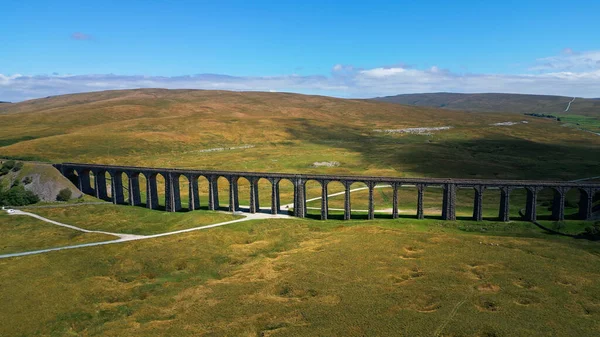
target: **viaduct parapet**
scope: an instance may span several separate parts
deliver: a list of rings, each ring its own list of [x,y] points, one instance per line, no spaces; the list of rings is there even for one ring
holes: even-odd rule
[[[300,218],[306,217],[306,182],[315,181],[321,185],[321,219],[326,220],[328,216],[328,183],[339,182],[345,187],[344,218],[348,221],[351,217],[350,186],[354,183],[364,183],[368,189],[368,219],[375,218],[374,203],[374,190],[377,185],[389,185],[392,189],[392,218],[398,218],[398,189],[402,186],[415,186],[417,190],[417,203],[416,218],[424,219],[423,200],[425,188],[432,186],[441,187],[443,191],[442,220],[456,220],[456,190],[466,188],[474,190],[473,213],[473,220],[479,221],[483,219],[483,197],[485,189],[500,189],[499,221],[510,221],[509,212],[511,191],[518,189],[525,189],[527,193],[525,207],[525,220],[533,221],[537,220],[536,207],[538,193],[544,189],[551,189],[554,194],[552,205],[552,220],[564,220],[565,194],[572,189],[577,189],[580,193],[578,219],[587,220],[591,219],[594,194],[600,191],[600,183],[586,183],[551,181],[447,179],[427,178],[408,178],[365,176],[346,176],[276,173],[242,172],[157,168],[70,163],[54,164],[63,175],[75,183],[83,193],[118,204],[142,205],[139,178],[142,174],[146,179],[146,208],[159,209],[159,198],[157,180],[158,174],[164,178],[165,204],[166,211],[175,212],[182,210],[180,191],[180,177],[185,177],[188,181],[188,209],[192,211],[200,208],[198,178],[205,177],[208,183],[208,210],[220,210],[218,179],[225,178],[229,184],[229,202],[226,209],[233,211],[240,210],[239,202],[238,181],[243,178],[250,182],[249,211],[254,213],[259,211],[259,196],[258,181],[264,178],[271,183],[271,213],[276,214],[281,211],[279,185],[282,180],[289,180],[294,185],[293,202],[293,215]],[[106,176],[107,172],[110,176],[110,199],[108,194]],[[124,193],[123,174],[127,180],[127,199]],[[94,176],[93,185],[90,174]]]

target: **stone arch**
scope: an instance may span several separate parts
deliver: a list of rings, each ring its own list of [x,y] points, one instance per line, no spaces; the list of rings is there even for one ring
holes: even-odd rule
[[[336,180],[329,180],[325,181],[326,191],[328,196],[325,201],[326,203],[327,219],[333,219],[340,220],[344,219],[344,204],[345,200],[344,195],[345,187],[342,181]],[[311,205],[314,207],[322,207],[322,200],[317,200],[309,203]]]
[[[147,207],[147,202],[148,197],[147,190],[147,180],[146,173],[142,172],[137,172],[137,177],[139,188],[139,205],[145,207]]]
[[[251,190],[252,178],[243,176],[239,176],[237,182],[238,191],[239,205],[239,210],[246,212],[250,212],[250,196]]]
[[[415,218],[417,213],[418,195],[418,188],[413,184],[408,183],[404,183],[398,186],[398,218]]]
[[[564,196],[564,218],[574,220],[578,219],[582,219],[581,214],[586,212],[585,208],[587,205],[587,200],[589,197],[589,192],[585,189],[577,187],[565,189]]]
[[[156,172],[149,172],[145,173],[146,178],[146,187],[147,200],[146,204],[147,208],[153,209],[164,210],[166,209],[165,200],[166,199],[165,192],[165,186],[166,178],[164,173]]]
[[[394,218],[394,183],[386,182],[372,182],[373,192],[373,210],[372,219],[377,218]],[[369,183],[367,183],[367,187],[369,187]],[[396,206],[398,201],[396,200]],[[369,199],[369,194],[367,196]]]
[[[309,179],[304,182],[304,189],[305,211],[305,216],[309,218],[318,219],[327,219],[327,215],[326,211],[323,215],[322,208],[323,204],[322,199],[323,187],[328,185],[323,185],[321,181],[316,179]]]
[[[568,214],[567,217],[572,219],[587,220],[592,220],[594,212],[600,211],[600,191],[589,188],[584,188],[579,187],[573,188],[567,192],[566,199],[565,203],[567,208],[572,208],[576,201],[577,207],[577,212],[573,214]],[[578,197],[574,196],[573,190],[578,190]]]
[[[199,209],[202,209],[207,210],[209,205],[209,181],[207,176],[205,175],[197,175],[196,179],[198,186],[198,199]]]
[[[422,214],[422,218],[442,219],[442,215],[444,188],[443,184],[421,184],[424,185],[423,191]]]
[[[510,187],[500,186],[495,186],[491,187],[486,187],[483,196],[482,200],[483,216],[483,220],[498,221],[508,221],[511,217],[505,212],[508,212],[505,207],[509,207],[510,199],[512,195],[512,190]],[[503,196],[508,193],[508,200],[504,201]],[[503,202],[508,202],[508,205],[503,205]]]
[[[346,205],[346,208],[349,208],[350,213],[345,216],[345,219],[348,219],[348,215],[352,219],[367,219],[369,215],[369,189],[366,182],[365,182],[359,180],[347,182],[347,189],[350,194],[349,205]],[[347,210],[344,212],[347,213]]]
[[[482,221],[482,212],[478,213],[480,203],[478,196],[479,191],[486,189],[482,186],[464,186],[456,185],[456,218],[462,220],[468,220],[472,219],[476,221]],[[481,197],[484,195],[481,193]]]
[[[79,187],[79,178],[78,174],[76,170],[72,168],[62,167],[61,170],[63,175],[77,187]]]
[[[520,214],[522,210],[525,216],[527,213],[527,205],[528,201],[531,197],[531,191],[527,187],[521,186],[514,186],[511,187],[509,203],[509,217],[512,219],[522,219]],[[525,219],[528,217],[526,215]]]
[[[291,179],[287,178],[282,178],[277,181],[277,188],[279,211],[280,213],[292,215],[295,202],[294,189],[294,183]]]
[[[215,200],[218,200],[218,205],[215,205],[215,210],[229,210],[230,196],[230,186],[231,182],[230,181],[231,177],[223,175],[214,176],[217,182],[216,188],[217,194],[215,197]]]
[[[77,181],[76,185],[81,192],[85,194],[91,195],[95,194],[90,176],[91,170],[86,168],[81,168],[75,170],[77,177]]]
[[[254,198],[256,201],[256,212],[271,213],[273,204],[272,195],[272,182],[268,178],[264,177],[258,177],[254,180],[256,181],[255,192],[256,193]]]
[[[541,187],[537,195],[536,212],[538,219],[560,221],[564,220],[564,197],[565,191],[553,186]]]

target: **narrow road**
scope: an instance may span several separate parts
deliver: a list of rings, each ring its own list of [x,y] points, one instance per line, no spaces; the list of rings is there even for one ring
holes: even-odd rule
[[[572,103],[574,102],[576,98],[575,97],[569,102],[568,103],[568,104],[565,110],[564,111],[564,112],[568,112],[571,106],[571,102]]]

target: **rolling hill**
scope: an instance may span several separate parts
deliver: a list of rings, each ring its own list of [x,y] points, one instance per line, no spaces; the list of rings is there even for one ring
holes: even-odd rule
[[[488,112],[531,113],[558,114],[570,114],[596,117],[600,116],[600,99],[592,99],[576,98],[571,104],[568,111],[565,111],[574,97],[539,95],[509,94],[495,93],[470,94],[452,93],[423,93],[421,94],[403,94],[394,96],[380,97],[373,99],[379,101],[418,106],[433,107],[456,110]]]
[[[425,107],[414,107],[371,100],[353,100],[285,93],[209,91],[198,90],[141,89],[65,95],[14,103],[0,109],[0,157],[22,158],[56,162],[66,161],[165,167],[183,167],[336,174],[364,174],[401,176],[464,177],[551,179],[575,179],[588,176],[597,166],[596,159],[600,157],[600,138],[596,135],[564,127],[555,121],[506,113],[477,113]],[[340,165],[318,166],[323,162],[336,162]]]

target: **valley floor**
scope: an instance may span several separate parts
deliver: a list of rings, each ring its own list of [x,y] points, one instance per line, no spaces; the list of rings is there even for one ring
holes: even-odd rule
[[[366,221],[322,221],[307,219],[257,219],[199,231],[184,231],[177,235],[161,236],[156,233],[192,228],[201,223],[217,222],[232,215],[213,212],[166,213],[133,207],[106,205],[34,209],[45,217],[87,229],[158,236],[152,239],[4,259],[0,260],[0,336],[62,336],[66,335],[107,336],[313,336],[317,335],[446,336],[471,335],[514,336],[548,335],[565,336],[593,336],[600,333],[600,286],[596,281],[600,275],[600,247],[597,243],[547,235],[531,224],[520,222],[507,223],[462,221],[450,222],[431,218],[419,221],[407,218]],[[32,221],[29,217],[3,215],[0,220],[18,220],[19,224]]]

